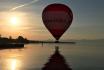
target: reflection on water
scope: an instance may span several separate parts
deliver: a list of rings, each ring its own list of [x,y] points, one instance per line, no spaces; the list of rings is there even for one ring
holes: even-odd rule
[[[19,69],[19,68],[21,64],[19,60],[15,58],[11,58],[13,59],[9,59],[7,62],[7,66],[8,70],[15,70]]]
[[[9,64],[10,70],[16,70],[18,64],[16,59],[11,59],[10,61],[9,59]]]
[[[5,53],[1,54],[1,58],[0,59],[2,61],[1,65],[2,64],[0,68],[0,70],[19,70],[19,69],[21,66],[22,65],[21,60],[18,59],[17,55],[13,53],[12,54],[10,53],[3,54]]]
[[[67,64],[64,57],[60,54],[58,45],[55,49],[55,51],[53,55],[52,54],[50,58],[49,59],[49,63],[48,61],[42,69],[43,70],[72,70]]]
[[[49,65],[47,64],[58,64],[54,66],[60,65],[64,65],[70,69],[72,68],[74,70],[104,70],[104,46],[96,46],[90,45],[92,46],[87,45],[83,46],[85,45],[78,45],[80,44],[76,45],[62,44],[57,44],[58,45],[60,49],[56,48],[56,52],[54,47],[57,45],[55,44],[44,44],[43,48],[41,44],[28,44],[30,45],[25,45],[25,48],[20,50],[16,49],[6,50],[0,50],[0,70],[43,70],[41,69],[46,70],[45,68]],[[52,57],[55,57],[55,61],[53,60],[54,58]],[[58,55],[58,58],[55,56]],[[49,55],[50,57],[48,60]],[[59,59],[62,58],[61,60]],[[67,64],[66,62],[67,60]],[[63,66],[59,66],[61,67]],[[65,56],[62,56],[63,55]],[[55,63],[56,62],[58,63]],[[63,63],[60,63],[61,62]]]
[[[57,47],[56,46],[55,51],[54,50],[54,46],[52,50],[51,47],[50,46],[50,50],[48,47],[47,49],[48,45],[47,47],[35,46],[35,47],[28,45],[30,46],[28,46],[22,50],[16,49],[8,50],[10,49],[5,50],[1,50],[0,53],[0,58],[1,56],[0,60],[1,64],[0,62],[0,70],[59,70],[60,67],[60,70],[71,70],[70,66],[69,68],[63,56],[60,54],[59,47]],[[46,65],[42,65],[47,61],[47,57],[49,57],[51,53],[53,53],[54,52],[54,53],[50,58],[48,63]],[[47,50],[47,52],[51,52],[47,55],[47,54],[48,53],[44,52],[45,51]],[[48,67],[49,65],[49,69],[47,69]],[[43,51],[44,53],[43,55]]]

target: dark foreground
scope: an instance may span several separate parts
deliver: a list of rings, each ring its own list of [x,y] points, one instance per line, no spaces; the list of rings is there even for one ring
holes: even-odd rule
[[[14,43],[15,44],[9,43],[7,44],[0,44],[0,49],[13,49],[24,48],[24,44]]]

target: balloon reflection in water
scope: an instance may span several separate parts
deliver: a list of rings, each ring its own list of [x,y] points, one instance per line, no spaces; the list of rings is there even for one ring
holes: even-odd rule
[[[43,70],[71,70],[73,69],[69,66],[67,64],[64,58],[60,53],[59,51],[59,47],[56,47],[55,52],[53,55],[52,54],[50,58],[49,59],[49,63],[48,61],[42,69]]]

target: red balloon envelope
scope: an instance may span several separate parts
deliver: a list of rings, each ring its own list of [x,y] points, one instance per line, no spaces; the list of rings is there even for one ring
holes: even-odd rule
[[[55,38],[57,40],[61,39],[60,38],[69,27],[71,25],[73,18],[73,14],[70,8],[67,6],[63,4],[55,4],[57,3],[49,5],[43,10],[42,17],[44,24],[46,27]]]

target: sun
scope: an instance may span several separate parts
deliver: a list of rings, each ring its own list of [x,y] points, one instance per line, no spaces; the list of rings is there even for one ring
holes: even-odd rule
[[[13,25],[17,25],[19,22],[19,18],[15,16],[11,17],[10,18],[10,23]]]

